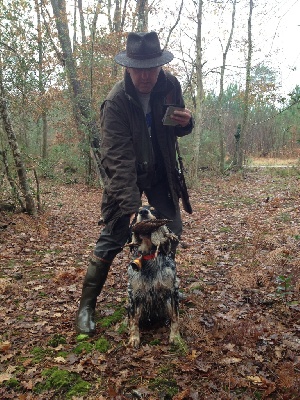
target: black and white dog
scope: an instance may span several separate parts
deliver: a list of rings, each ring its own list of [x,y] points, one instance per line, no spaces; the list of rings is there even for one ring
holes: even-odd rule
[[[130,339],[129,344],[134,347],[140,346],[140,327],[153,327],[159,325],[170,325],[169,343],[175,343],[180,339],[179,326],[179,296],[178,287],[179,281],[176,275],[176,265],[174,260],[171,256],[171,248],[172,242],[178,242],[177,236],[172,233],[165,225],[167,220],[156,219],[153,208],[147,207],[141,207],[139,210],[136,223],[133,227],[133,236],[131,244],[135,257],[129,266],[128,271],[128,286],[129,306],[128,310]]]

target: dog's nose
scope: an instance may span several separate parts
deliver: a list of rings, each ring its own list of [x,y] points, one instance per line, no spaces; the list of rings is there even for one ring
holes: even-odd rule
[[[139,213],[142,217],[146,217],[149,213],[149,210],[145,208],[144,208],[140,210]]]

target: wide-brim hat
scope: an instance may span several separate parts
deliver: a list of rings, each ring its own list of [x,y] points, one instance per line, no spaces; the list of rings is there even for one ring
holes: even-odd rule
[[[166,50],[161,49],[159,40],[158,36],[156,32],[140,32],[138,33],[132,32],[128,34],[127,41],[126,50],[121,52],[115,56],[115,61],[119,64],[126,67],[137,68],[151,68],[161,66],[170,62],[174,57],[172,53]]]

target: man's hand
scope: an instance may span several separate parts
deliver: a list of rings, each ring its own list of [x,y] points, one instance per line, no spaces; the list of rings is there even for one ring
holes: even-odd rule
[[[171,115],[171,118],[177,122],[180,126],[184,127],[188,125],[190,121],[192,115],[190,110],[185,108],[185,109],[181,111],[177,110]]]

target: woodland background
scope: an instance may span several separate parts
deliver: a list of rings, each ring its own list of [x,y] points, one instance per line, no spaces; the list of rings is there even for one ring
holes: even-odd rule
[[[142,398],[153,399],[299,399],[300,376],[299,309],[299,125],[300,86],[296,84],[289,93],[282,93],[276,69],[258,56],[253,34],[258,6],[251,0],[174,2],[173,8],[163,2],[137,0],[83,2],[0,0],[0,212],[0,296],[1,300],[0,363],[0,397],[4,399],[59,399],[63,398],[112,399]],[[183,213],[184,235],[177,257],[181,289],[186,296],[181,305],[182,346],[170,348],[167,343],[167,331],[145,332],[140,350],[132,350],[127,347],[126,314],[126,266],[130,257],[125,249],[118,257],[105,287],[97,315],[98,334],[92,339],[75,335],[73,323],[87,262],[98,233],[99,204],[102,192],[98,171],[98,128],[99,106],[114,83],[122,77],[124,71],[113,62],[113,56],[125,47],[126,31],[158,30],[162,44],[176,54],[176,59],[167,67],[180,78],[186,103],[195,116],[196,124],[193,134],[179,140],[194,212],[192,216]],[[221,27],[219,63],[213,66],[208,61],[210,38],[207,28],[210,20],[217,20]],[[232,63],[231,52],[238,49],[241,55]]]
[[[255,157],[287,156],[297,160],[299,153],[299,105],[300,87],[296,84],[290,93],[282,93],[278,72],[267,59],[261,59],[253,37],[253,30],[260,29],[263,36],[263,26],[255,27],[256,11],[262,12],[263,5],[258,6],[252,1],[184,1],[175,3],[172,10],[164,2],[132,1],[99,1],[84,3],[80,0],[71,3],[62,0],[42,1],[1,1],[0,24],[0,85],[1,89],[0,115],[3,122],[0,129],[1,201],[8,201],[34,215],[39,205],[39,179],[46,178],[72,181],[74,171],[86,183],[98,182],[97,171],[98,152],[97,145],[99,107],[113,84],[123,76],[123,70],[113,62],[114,55],[125,48],[126,32],[133,30],[158,30],[163,48],[167,47],[175,53],[176,59],[168,67],[180,78],[187,106],[194,112],[196,124],[193,134],[181,140],[182,153],[187,164],[189,185],[193,186],[201,169],[208,168],[222,173],[234,168],[239,169]],[[209,26],[216,22],[220,31],[219,64],[212,65],[208,61],[211,37],[216,38],[216,30]],[[240,55],[233,60],[231,54],[238,49]]]

